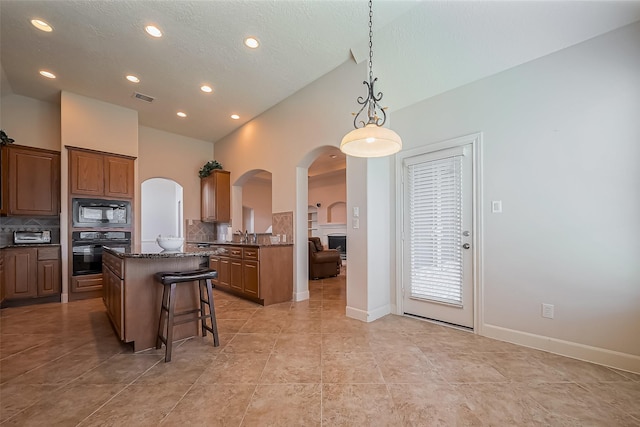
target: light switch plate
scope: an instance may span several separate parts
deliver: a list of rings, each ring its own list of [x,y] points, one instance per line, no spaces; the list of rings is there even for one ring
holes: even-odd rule
[[[492,213],[502,213],[502,201],[498,200],[499,201],[492,201],[491,204]]]
[[[353,207],[353,217],[355,218],[359,217],[359,207]]]
[[[353,220],[352,218],[352,225],[354,229],[358,229],[359,227],[359,220],[358,218],[354,218]]]

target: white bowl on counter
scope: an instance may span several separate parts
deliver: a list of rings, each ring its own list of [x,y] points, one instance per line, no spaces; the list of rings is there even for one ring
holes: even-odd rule
[[[174,251],[179,249],[184,243],[184,238],[180,237],[166,236],[158,236],[156,240],[157,244],[162,248],[169,251]]]

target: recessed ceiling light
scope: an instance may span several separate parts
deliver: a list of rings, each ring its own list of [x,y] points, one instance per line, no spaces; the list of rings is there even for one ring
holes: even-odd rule
[[[52,32],[53,28],[46,22],[42,20],[38,19],[31,19],[31,24],[38,29],[45,32]]]
[[[178,113],[177,111],[177,116],[181,117],[182,118],[188,117],[187,116],[187,114],[181,111],[179,111]]]
[[[54,79],[57,77],[52,73],[51,72],[44,70],[39,71],[39,73],[43,76],[50,79]]]
[[[236,114],[232,114],[230,117],[235,120],[237,120],[241,117],[240,116]]]
[[[258,40],[254,37],[248,37],[244,40],[244,44],[248,47],[252,49],[256,49],[259,45],[260,44]]]
[[[204,85],[200,87],[201,91],[208,93],[211,93],[213,90],[210,86],[206,85]]]
[[[145,27],[145,31],[150,35],[157,38],[162,37],[162,33],[160,29],[153,25],[148,25]]]
[[[126,78],[129,81],[135,83],[139,83],[140,81],[141,80],[137,77],[133,75],[127,75]]]

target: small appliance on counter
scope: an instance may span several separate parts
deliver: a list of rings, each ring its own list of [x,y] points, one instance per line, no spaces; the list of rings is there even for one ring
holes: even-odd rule
[[[40,231],[14,231],[13,236],[13,244],[51,244],[51,230],[42,230]]]

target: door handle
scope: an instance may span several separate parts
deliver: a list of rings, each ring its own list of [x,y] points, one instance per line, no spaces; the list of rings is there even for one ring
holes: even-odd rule
[[[461,246],[465,249],[469,249],[470,248],[470,244],[469,243],[465,243]]]

